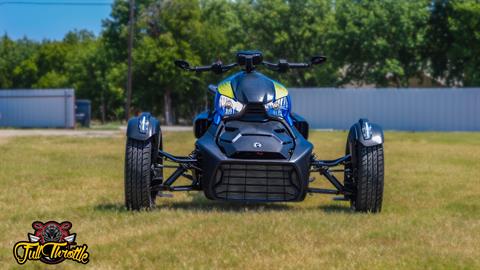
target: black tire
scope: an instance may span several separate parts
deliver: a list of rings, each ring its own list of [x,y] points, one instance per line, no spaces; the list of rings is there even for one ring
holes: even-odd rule
[[[365,147],[360,143],[355,143],[350,137],[347,144],[347,154],[352,153],[352,162],[345,167],[350,169],[351,174],[345,174],[345,186],[353,189],[355,193],[348,197],[350,200],[352,209],[358,212],[368,212],[377,213],[381,211],[382,207],[384,184],[384,161],[383,144]]]
[[[151,183],[153,174],[152,169],[153,148],[154,144],[152,138],[145,141],[141,141],[129,138],[128,137],[126,146],[125,167],[125,202],[127,209],[132,210],[150,209],[154,206],[156,193],[151,191]]]

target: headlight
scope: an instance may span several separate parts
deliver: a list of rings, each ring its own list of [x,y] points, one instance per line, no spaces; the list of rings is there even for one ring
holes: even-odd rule
[[[220,94],[218,100],[217,105],[217,109],[221,116],[228,116],[233,115],[238,113],[244,108],[243,104],[228,97],[221,95]]]
[[[288,96],[281,98],[266,104],[265,103],[265,108],[267,112],[267,114],[271,116],[278,117],[289,118],[290,108],[290,103],[288,99]]]

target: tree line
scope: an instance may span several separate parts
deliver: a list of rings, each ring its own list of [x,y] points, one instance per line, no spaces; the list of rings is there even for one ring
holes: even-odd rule
[[[412,78],[437,80],[448,86],[480,86],[480,2],[476,0],[426,0],[414,1],[378,0],[163,0],[137,0],[135,11],[133,62],[133,79],[132,112],[147,110],[163,117],[166,110],[173,113],[163,122],[169,124],[192,120],[192,115],[212,104],[206,90],[207,85],[223,79],[220,75],[186,73],[173,66],[174,59],[186,59],[195,65],[211,63],[220,60],[226,63],[233,62],[236,50],[257,49],[263,51],[265,59],[275,61],[280,58],[292,61],[302,61],[320,53],[328,57],[328,62],[321,67],[305,71],[294,71],[289,74],[266,73],[288,86],[305,87],[337,87],[370,84],[380,87],[409,87]],[[91,99],[94,117],[104,120],[122,119],[124,112],[127,65],[127,45],[129,18],[129,2],[118,0],[113,2],[110,16],[102,21],[102,32],[97,36],[87,30],[74,30],[66,34],[63,40],[34,41],[27,38],[13,40],[5,33],[0,41],[0,88],[75,88],[77,98]]]

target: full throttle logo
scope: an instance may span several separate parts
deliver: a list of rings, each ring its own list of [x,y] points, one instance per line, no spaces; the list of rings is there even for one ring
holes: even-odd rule
[[[13,254],[16,260],[19,264],[23,264],[27,262],[27,260],[39,260],[44,263],[51,264],[57,264],[67,259],[75,261],[79,263],[85,264],[89,262],[89,253],[87,252],[88,246],[85,244],[79,245],[75,242],[76,234],[69,232],[72,226],[71,222],[66,221],[61,223],[50,221],[44,223],[37,221],[31,225],[34,230],[34,234],[28,233],[28,237],[29,241],[21,241],[16,243],[13,249]]]

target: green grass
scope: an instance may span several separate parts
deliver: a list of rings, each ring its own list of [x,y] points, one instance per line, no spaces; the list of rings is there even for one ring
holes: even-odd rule
[[[480,133],[409,133],[387,132],[385,151],[386,172],[383,212],[377,215],[352,213],[345,202],[335,202],[327,195],[308,196],[304,202],[294,203],[242,205],[208,201],[199,193],[175,193],[174,198],[163,198],[158,201],[159,207],[149,212],[127,212],[123,206],[123,166],[124,138],[26,137],[0,140],[0,264],[1,268],[20,267],[13,259],[12,248],[16,241],[25,240],[34,220],[70,220],[73,224],[72,231],[77,233],[77,242],[88,244],[91,257],[87,267],[102,269],[168,269],[177,268],[200,269],[278,269],[480,269]],[[331,159],[342,155],[346,136],[345,132],[311,132],[316,154],[322,158]],[[164,138],[166,150],[181,154],[188,154],[194,142],[193,135],[187,133],[167,133]],[[62,268],[86,267],[71,261],[61,263]],[[43,263],[29,261],[26,266],[30,268],[47,268]],[[324,181],[318,175],[315,183]]]

